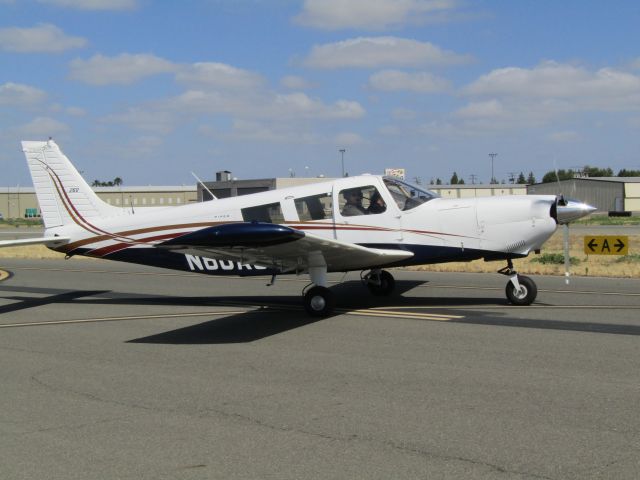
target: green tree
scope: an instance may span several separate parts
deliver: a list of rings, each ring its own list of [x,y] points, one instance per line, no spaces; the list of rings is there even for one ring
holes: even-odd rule
[[[536,179],[533,173],[533,172],[530,171],[528,176],[527,179],[526,183],[529,184],[534,184],[536,183]]]
[[[436,181],[436,185],[442,185],[442,182],[440,178],[437,178]]]
[[[584,174],[589,177],[613,177],[613,170],[610,168],[605,168],[591,167],[586,165],[583,170]]]
[[[454,171],[452,176],[450,182],[451,185],[455,185],[459,183],[459,179],[456,172]]]
[[[622,169],[618,172],[617,176],[620,177],[636,177],[640,176],[640,170],[632,170]]]
[[[556,176],[556,171],[549,171],[543,176],[542,183],[549,183],[557,181],[557,179],[562,180],[569,180],[575,178],[575,172],[569,168],[569,170],[559,169]]]
[[[526,179],[523,172],[520,172],[520,173],[517,179],[516,183],[519,184],[527,184]]]

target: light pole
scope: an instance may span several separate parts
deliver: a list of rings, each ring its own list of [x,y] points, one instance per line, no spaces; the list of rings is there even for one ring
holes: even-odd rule
[[[495,153],[489,153],[489,155],[491,158],[491,179],[490,183],[493,184],[493,183],[497,183],[495,179],[494,172],[494,158],[499,154]]]
[[[342,148],[343,149],[339,149],[339,151],[341,154],[342,175],[342,177],[345,177],[344,160],[344,154],[346,151],[346,149]]]

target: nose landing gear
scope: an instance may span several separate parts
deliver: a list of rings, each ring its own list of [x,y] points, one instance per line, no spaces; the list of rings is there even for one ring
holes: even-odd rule
[[[516,271],[514,270],[512,260],[508,259],[508,265],[497,272],[509,277],[509,281],[506,286],[505,290],[506,296],[510,303],[517,306],[526,306],[531,304],[537,298],[537,287],[534,281],[529,277],[522,275],[518,275]]]

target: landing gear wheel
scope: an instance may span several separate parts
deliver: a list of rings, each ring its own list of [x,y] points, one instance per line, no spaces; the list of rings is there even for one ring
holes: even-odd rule
[[[325,317],[330,315],[333,311],[335,303],[334,295],[328,288],[319,286],[314,286],[305,293],[304,298],[304,307],[308,314],[315,317]]]
[[[392,274],[387,271],[382,270],[376,278],[372,276],[368,281],[367,286],[372,294],[375,296],[388,296],[394,291],[395,287],[395,280]]]
[[[534,301],[537,296],[537,287],[534,281],[530,277],[518,275],[517,278],[520,285],[520,290],[516,289],[515,285],[510,280],[506,286],[506,296],[510,303],[517,306],[524,306],[529,305]]]

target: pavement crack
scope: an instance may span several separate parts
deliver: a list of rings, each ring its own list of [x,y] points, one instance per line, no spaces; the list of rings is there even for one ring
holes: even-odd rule
[[[553,477],[522,471],[508,469],[499,465],[475,459],[437,453],[422,449],[418,447],[404,445],[389,441],[383,441],[373,438],[366,438],[356,434],[344,435],[336,435],[303,429],[285,425],[278,425],[250,416],[218,409],[207,409],[202,412],[216,414],[228,418],[241,420],[263,428],[286,433],[295,433],[331,441],[350,442],[361,442],[386,447],[407,454],[418,455],[427,458],[466,463],[487,468],[498,474],[510,476],[517,475],[524,478],[548,480],[555,480]]]

